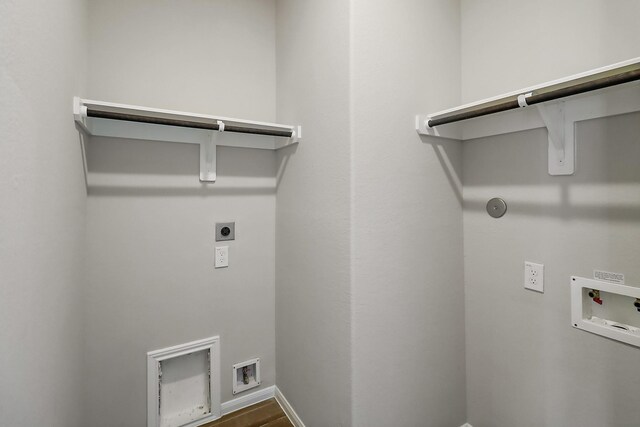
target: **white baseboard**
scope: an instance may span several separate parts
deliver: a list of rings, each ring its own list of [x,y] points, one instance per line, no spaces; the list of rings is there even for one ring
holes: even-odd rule
[[[226,415],[244,408],[271,398],[275,398],[276,385],[268,387],[259,390],[225,402],[221,404],[221,412],[222,416]]]
[[[291,422],[295,427],[306,427],[291,405],[284,396],[277,386],[275,388],[275,398],[282,408]]]
[[[221,412],[223,416],[236,411],[271,398],[275,398],[289,419],[295,427],[306,427],[291,405],[279,389],[274,385],[240,397],[228,401],[221,404]],[[466,423],[460,427],[474,427],[470,424]]]

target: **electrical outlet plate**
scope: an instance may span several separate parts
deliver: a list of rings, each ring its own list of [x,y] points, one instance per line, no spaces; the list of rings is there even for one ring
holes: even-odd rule
[[[544,292],[544,265],[525,261],[524,274],[524,288],[542,293]]]
[[[229,257],[228,250],[228,246],[223,246],[219,247],[215,247],[215,268],[221,268],[228,267]]]
[[[235,222],[229,222],[225,223],[216,223],[216,241],[226,241],[235,240]]]

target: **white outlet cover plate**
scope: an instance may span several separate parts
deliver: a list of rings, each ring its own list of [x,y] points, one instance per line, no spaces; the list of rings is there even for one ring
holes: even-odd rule
[[[524,276],[524,285],[525,289],[536,291],[544,294],[544,265],[531,262],[525,261]]]
[[[228,267],[229,256],[228,251],[229,246],[222,246],[218,247],[215,247],[215,268],[221,268]]]

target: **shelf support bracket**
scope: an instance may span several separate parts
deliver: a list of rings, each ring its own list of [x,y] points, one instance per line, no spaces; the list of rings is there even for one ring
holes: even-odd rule
[[[536,107],[548,131],[548,174],[554,176],[569,175],[573,175],[575,171],[575,154],[576,150],[575,139],[575,121],[566,119],[565,108],[565,101],[552,104],[538,104]]]
[[[201,143],[200,146],[200,182],[216,182],[216,162],[217,140],[219,132],[212,132],[210,139]]]

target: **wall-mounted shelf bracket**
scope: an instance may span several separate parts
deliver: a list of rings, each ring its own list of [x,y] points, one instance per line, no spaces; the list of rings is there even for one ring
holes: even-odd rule
[[[564,100],[556,103],[542,104],[535,105],[548,131],[548,173],[553,176],[564,175],[572,175],[575,171],[575,154],[576,150],[575,137],[575,122],[567,119],[565,112],[566,106]]]
[[[200,145],[200,182],[215,182],[216,178],[216,167],[217,155],[216,157],[217,146],[216,142],[218,136],[218,132],[212,132],[211,138],[207,141],[202,142]]]

